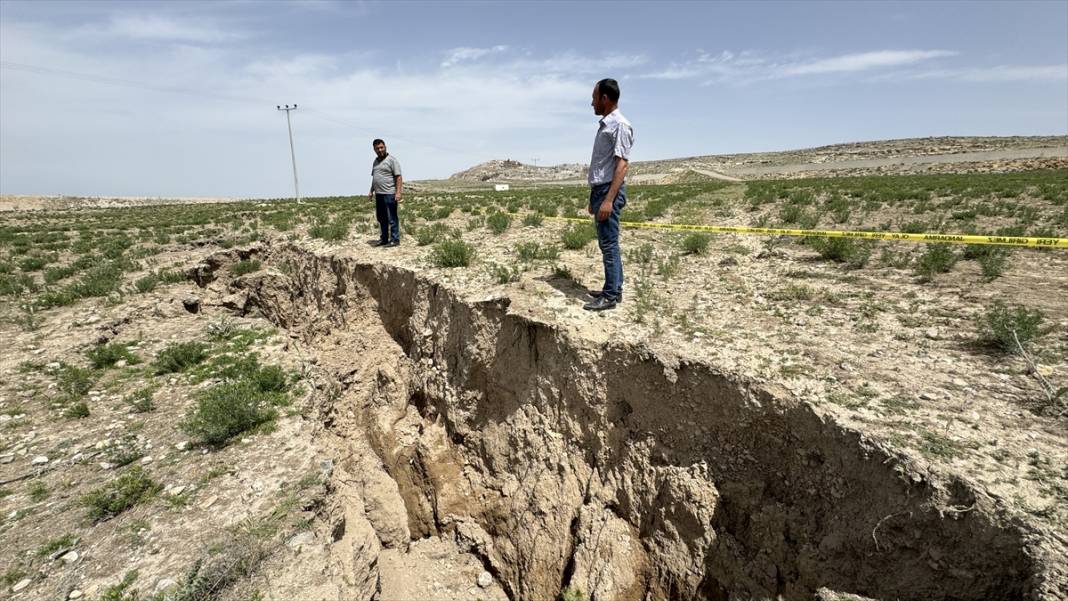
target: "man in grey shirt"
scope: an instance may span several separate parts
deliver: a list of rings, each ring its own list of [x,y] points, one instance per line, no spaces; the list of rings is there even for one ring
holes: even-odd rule
[[[372,167],[372,181],[368,199],[375,202],[377,219],[380,226],[380,238],[376,246],[398,246],[400,242],[398,211],[398,204],[401,200],[403,183],[400,162],[393,156],[388,154],[384,141],[376,138],[372,143],[374,151],[377,155]]]
[[[595,216],[595,223],[604,266],[605,281],[601,290],[588,293],[595,299],[583,307],[587,310],[598,311],[614,308],[622,300],[623,286],[623,270],[619,240],[621,212],[626,203],[626,190],[624,180],[627,172],[634,134],[631,124],[618,109],[620,93],[618,83],[613,79],[603,79],[594,86],[592,104],[595,114],[602,117],[595,138],[589,170],[588,181],[591,188],[588,211]]]

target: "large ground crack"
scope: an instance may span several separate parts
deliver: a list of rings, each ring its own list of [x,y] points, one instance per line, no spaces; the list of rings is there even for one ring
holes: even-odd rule
[[[595,344],[574,338],[559,329],[509,312],[507,299],[471,302],[409,270],[312,252],[291,244],[257,250],[270,270],[228,282],[229,304],[242,310],[255,310],[303,338],[338,379],[376,380],[358,406],[346,407],[399,487],[412,537],[449,532],[478,549],[513,599],[554,599],[563,587],[580,588],[594,599],[811,599],[821,587],[881,599],[1038,599],[1051,589],[1035,550],[1048,541],[999,511],[997,502],[964,478],[915,468],[905,457],[828,418],[775,387],[743,380],[702,363],[669,364],[641,346]],[[378,373],[353,373],[370,354],[380,353]],[[214,268],[203,268],[199,278],[210,283]]]

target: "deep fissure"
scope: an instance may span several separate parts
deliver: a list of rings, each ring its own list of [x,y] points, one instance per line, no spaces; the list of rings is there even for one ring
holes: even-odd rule
[[[824,416],[771,385],[742,380],[701,363],[668,362],[642,347],[594,344],[573,338],[557,327],[510,313],[506,299],[470,301],[412,271],[280,245],[253,251],[273,269],[228,281],[228,304],[238,310],[255,312],[301,336],[310,349],[332,353],[319,366],[339,381],[356,373],[345,353],[345,341],[371,341],[390,352],[377,372],[356,374],[376,381],[366,399],[352,409],[403,499],[412,538],[443,532],[470,541],[513,599],[553,599],[566,587],[580,588],[594,599],[810,599],[821,588],[880,599],[1037,599],[1036,582],[1042,578],[1029,550],[1032,535],[1023,524],[1002,516],[993,500],[961,478],[920,468],[905,457]],[[232,251],[212,256],[198,272],[203,286],[212,281],[220,267],[250,251]],[[361,353],[362,367],[375,364]]]

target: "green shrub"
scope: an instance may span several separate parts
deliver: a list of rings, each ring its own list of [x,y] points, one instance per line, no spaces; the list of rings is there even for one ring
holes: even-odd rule
[[[147,293],[152,291],[159,285],[159,278],[156,274],[150,273],[138,279],[134,283],[135,289],[140,293]]]
[[[1047,330],[1040,328],[1045,316],[1038,310],[1032,310],[1022,306],[1010,307],[998,300],[979,321],[979,338],[986,345],[997,348],[1005,352],[1014,352],[1018,350],[1016,340],[1025,347],[1032,341],[1046,334]]]
[[[88,509],[87,517],[94,522],[106,520],[118,515],[137,504],[150,500],[161,490],[162,486],[150,478],[139,466],[135,466],[125,473],[121,475],[113,482],[105,486],[92,491],[81,498],[81,504]]]
[[[490,274],[498,284],[505,284],[519,281],[522,274],[522,270],[519,266],[509,267],[505,265],[501,265],[496,263],[490,263],[489,268]]]
[[[455,239],[441,241],[434,246],[431,259],[433,264],[438,267],[467,267],[474,255],[474,249],[469,245],[461,240]]]
[[[821,258],[842,263],[846,263],[851,267],[859,269],[865,266],[870,258],[873,245],[869,242],[846,238],[829,238],[813,237],[807,239],[806,243],[814,248],[819,254]]]
[[[38,286],[34,278],[27,274],[20,273],[18,274],[8,274],[0,275],[0,295],[7,296],[15,296],[25,292],[37,292]]]
[[[56,259],[55,255],[40,255],[36,254],[25,257],[19,261],[19,267],[22,272],[32,272],[39,271],[47,265],[55,261]]]
[[[138,572],[136,570],[126,573],[121,581],[106,588],[101,595],[98,601],[138,601],[139,593],[137,589],[133,589],[132,587],[138,576]]]
[[[539,227],[543,225],[544,219],[544,215],[540,212],[533,212],[535,213],[530,213],[524,216],[522,223],[524,226],[533,227]],[[555,216],[555,207],[552,212]]]
[[[683,238],[682,243],[682,247],[685,253],[692,254],[702,255],[706,254],[710,240],[710,236],[702,233],[692,233]]]
[[[37,557],[47,557],[58,551],[72,548],[76,544],[78,539],[72,534],[67,534],[51,540],[39,547],[36,553]]]
[[[627,253],[627,261],[641,265],[647,265],[651,263],[654,257],[654,249],[653,245],[649,243],[645,243],[638,247],[629,249]]]
[[[72,265],[68,266],[51,267],[45,270],[43,274],[43,277],[46,284],[52,284],[58,281],[65,279],[78,272],[80,270]]]
[[[348,236],[350,226],[349,222],[339,221],[328,223],[320,221],[311,226],[308,231],[309,235],[313,238],[329,241],[340,241],[346,239]]]
[[[544,260],[556,260],[559,256],[559,249],[554,246],[542,246],[536,242],[525,242],[517,245],[516,250],[517,254],[520,259],[525,261]]]
[[[426,246],[445,239],[449,237],[456,237],[459,235],[446,225],[442,223],[435,223],[424,227],[414,229],[413,234],[418,246]]]
[[[596,230],[592,224],[575,224],[573,223],[563,230],[561,237],[564,247],[570,250],[577,250],[583,248],[591,241],[597,238]]]
[[[208,356],[208,346],[199,342],[171,343],[158,354],[154,363],[154,371],[158,375],[181,372],[201,362]]]
[[[72,399],[77,399],[82,397],[88,393],[92,388],[95,381],[95,375],[91,370],[74,366],[63,364],[56,373],[58,389]]]
[[[983,278],[987,281],[991,281],[1001,276],[1004,272],[1008,265],[1010,250],[1007,248],[997,246],[975,245],[967,245],[963,254],[963,258],[976,260],[980,267]]]
[[[958,260],[957,256],[950,244],[946,243],[932,243],[927,245],[925,251],[918,260],[916,270],[919,275],[925,279],[930,279],[936,274],[949,272]]]
[[[486,225],[495,235],[499,235],[508,229],[511,223],[511,217],[507,214],[499,211],[490,215],[486,220]]]
[[[190,411],[181,425],[183,430],[203,443],[217,446],[225,444],[233,437],[274,419],[277,413],[271,405],[278,402],[277,393],[263,392],[256,383],[244,380],[218,384],[201,393],[195,408]]]
[[[146,387],[138,390],[128,396],[124,399],[126,403],[130,405],[133,411],[137,413],[143,413],[152,411],[156,408],[153,402],[154,389],[150,387]]]
[[[108,344],[98,345],[88,351],[87,355],[93,367],[99,369],[112,367],[120,360],[124,360],[130,365],[134,365],[140,363],[140,359],[127,348],[127,345],[120,343],[110,343]]]
[[[236,277],[257,271],[261,268],[261,261],[253,259],[251,260],[243,260],[236,263],[231,267],[231,271]]]
[[[85,418],[90,416],[90,410],[86,400],[80,400],[68,406],[64,413],[67,418],[78,419]]]

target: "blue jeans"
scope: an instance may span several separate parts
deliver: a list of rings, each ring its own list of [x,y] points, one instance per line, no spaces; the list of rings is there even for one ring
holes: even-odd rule
[[[626,190],[625,185],[621,186],[612,204],[612,211],[607,219],[603,221],[596,221],[596,215],[610,188],[610,183],[593,186],[590,193],[590,207],[593,213],[598,237],[598,244],[601,251],[604,265],[605,281],[602,291],[604,297],[611,300],[619,300],[623,292],[623,273],[622,260],[619,241],[621,211],[626,204]]]
[[[394,194],[383,194],[375,193],[376,205],[376,214],[377,220],[380,226],[380,243],[395,242],[399,242],[400,237],[397,204]]]

